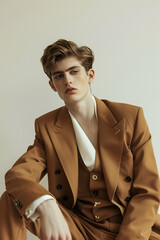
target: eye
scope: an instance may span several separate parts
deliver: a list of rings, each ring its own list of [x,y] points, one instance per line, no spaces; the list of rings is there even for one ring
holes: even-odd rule
[[[53,78],[56,80],[63,78],[63,74],[58,74],[60,75],[57,75]]]
[[[73,70],[75,71],[71,71],[72,76],[73,75],[75,75],[80,71],[76,70]]]

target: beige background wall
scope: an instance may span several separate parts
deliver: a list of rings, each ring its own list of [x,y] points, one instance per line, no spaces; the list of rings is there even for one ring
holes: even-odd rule
[[[0,196],[5,189],[4,180],[4,174],[12,165],[26,150],[27,146],[33,142],[34,136],[34,119],[37,117],[62,105],[63,103],[51,89],[48,84],[48,80],[42,70],[39,60],[45,47],[60,38],[64,38],[75,41],[79,44],[90,46],[94,51],[96,58],[94,66],[96,73],[96,79],[92,86],[93,94],[100,98],[106,98],[113,101],[125,102],[142,106],[153,138],[153,144],[158,166],[160,171],[160,94],[160,13],[160,0],[64,0],[13,0],[0,0],[0,62],[0,105],[1,109],[0,126]],[[27,239],[31,240],[37,239],[29,234]],[[42,183],[47,186],[46,179]]]

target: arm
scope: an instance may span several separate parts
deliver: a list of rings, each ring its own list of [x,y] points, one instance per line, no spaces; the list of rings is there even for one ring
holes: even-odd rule
[[[151,233],[151,228],[155,221],[160,199],[160,185],[157,168],[152,146],[151,140],[151,136],[146,122],[144,116],[142,108],[140,108],[137,115],[137,119],[134,130],[134,133],[131,146],[132,152],[134,159],[134,178],[132,187],[131,192],[132,197],[126,209],[126,213],[125,214],[116,240],[125,240],[123,239],[132,240],[148,240]]]
[[[35,124],[35,132],[36,132],[34,144],[33,145],[28,147],[27,152],[20,157],[10,170],[6,173],[5,178],[6,184],[6,188],[9,195],[16,207],[20,215],[24,216],[23,215],[28,206],[35,200],[44,195],[51,195],[51,193],[45,189],[42,185],[39,184],[39,182],[44,176],[47,172],[46,162],[46,158],[44,146],[39,132],[38,123],[36,119]]]
[[[68,226],[55,200],[52,199],[41,202],[37,208],[37,202],[43,200],[45,194],[46,195],[52,196],[52,194],[39,184],[39,182],[47,172],[46,163],[46,159],[45,150],[38,126],[38,122],[36,119],[35,124],[35,128],[36,134],[34,144],[28,148],[26,153],[20,157],[20,158],[6,174],[5,176],[6,182],[6,188],[9,195],[16,207],[18,211],[21,216],[25,215],[26,211],[32,206],[35,210],[35,214],[39,216],[41,221],[41,231],[43,239],[49,239],[57,236],[66,239],[71,240],[71,235]],[[61,227],[64,226],[64,228]]]

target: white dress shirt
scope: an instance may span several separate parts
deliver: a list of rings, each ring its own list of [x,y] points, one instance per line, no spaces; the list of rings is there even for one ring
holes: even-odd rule
[[[76,139],[76,140],[80,154],[84,163],[90,171],[93,170],[95,163],[95,159],[96,151],[93,145],[90,140],[81,127],[77,121],[72,114],[68,111],[70,115],[75,133]],[[35,211],[38,206],[43,202],[49,199],[51,199],[56,200],[50,195],[44,195],[32,202],[32,204],[28,206],[28,207],[25,212],[25,216],[33,221],[35,221],[39,216],[38,212]],[[93,101],[94,105],[95,113],[97,119],[97,112],[96,101],[94,97],[92,96]]]

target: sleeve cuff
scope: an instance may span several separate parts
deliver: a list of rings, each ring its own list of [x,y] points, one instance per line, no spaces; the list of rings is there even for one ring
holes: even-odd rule
[[[44,195],[32,202],[25,211],[25,213],[24,213],[26,218],[30,218],[34,223],[39,216],[39,213],[35,211],[38,206],[43,202],[50,199],[56,200],[50,195]]]

